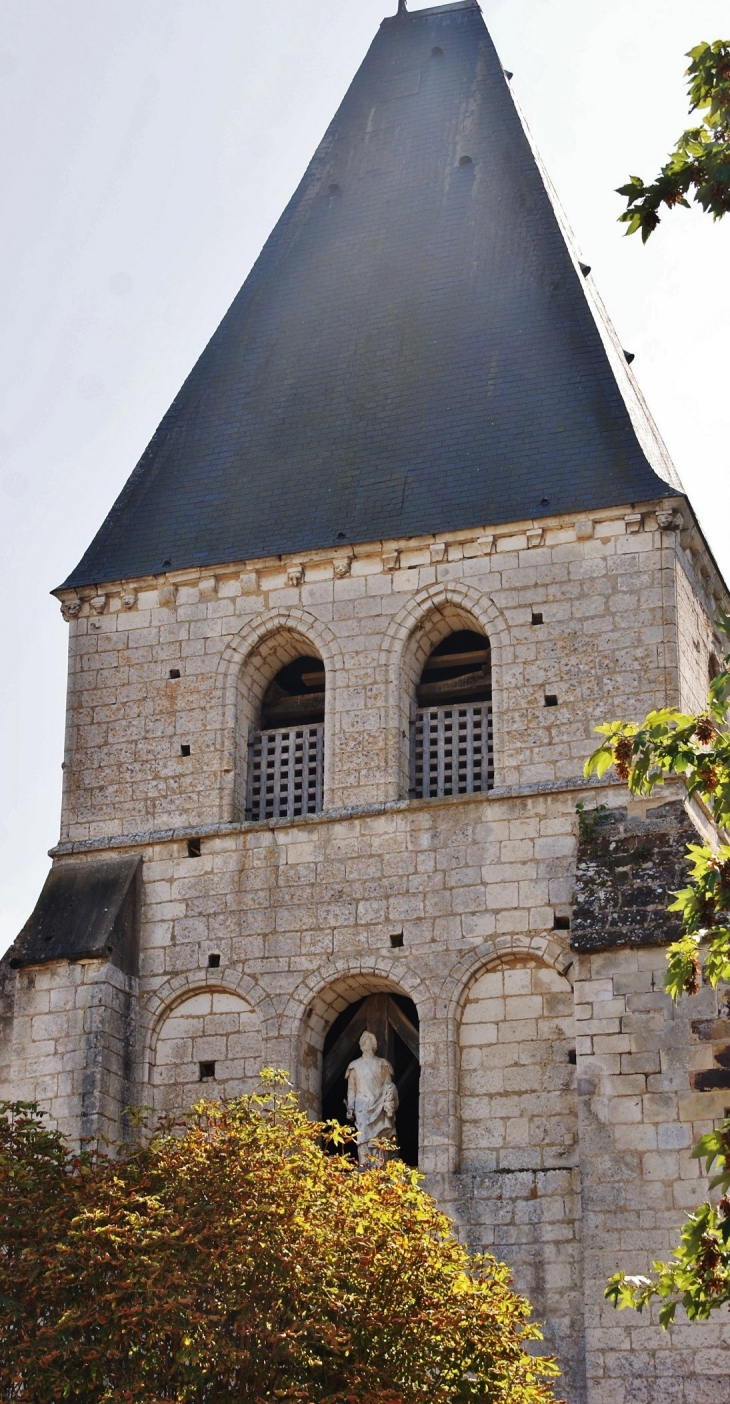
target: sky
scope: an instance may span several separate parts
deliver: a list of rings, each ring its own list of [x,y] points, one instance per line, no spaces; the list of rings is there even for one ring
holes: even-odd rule
[[[383,18],[396,9],[395,0],[2,0],[0,7],[0,186],[3,196],[0,266],[0,735],[0,952],[11,942],[31,912],[49,867],[47,849],[57,840],[63,751],[67,630],[51,591],[69,573],[92,538],[182,382],[232,300],[299,180]],[[651,178],[688,122],[683,55],[697,42],[730,36],[727,0],[482,0],[484,17],[577,238],[621,338],[720,566],[730,578],[730,457],[727,328],[730,321],[730,219],[717,225],[696,211],[669,214],[647,246],[623,236],[615,187],[635,173]]]

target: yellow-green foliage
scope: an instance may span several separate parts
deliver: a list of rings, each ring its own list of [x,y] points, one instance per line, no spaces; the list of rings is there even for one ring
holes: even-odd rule
[[[138,1147],[72,1155],[59,1134],[45,1129],[37,1108],[22,1103],[0,1108],[0,1398],[24,1403],[163,1401],[355,1401],[368,1404],[481,1400],[502,1404],[548,1404],[555,1365],[527,1352],[540,1333],[529,1321],[529,1304],[512,1292],[507,1268],[488,1257],[473,1257],[455,1240],[450,1223],[420,1187],[417,1173],[396,1160],[361,1173],[348,1155],[328,1153],[322,1138],[343,1133],[308,1121],[277,1074],[267,1074],[261,1092],[226,1106],[202,1103],[180,1122],[148,1131]]]

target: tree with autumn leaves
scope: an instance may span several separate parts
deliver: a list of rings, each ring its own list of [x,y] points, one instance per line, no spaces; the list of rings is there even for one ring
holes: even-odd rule
[[[730,211],[730,41],[719,40],[712,43],[703,42],[688,52],[690,64],[686,72],[689,82],[690,111],[698,114],[699,122],[684,132],[656,178],[647,185],[640,176],[634,176],[616,192],[627,198],[627,208],[618,219],[627,225],[627,235],[640,231],[645,243],[660,223],[661,208],[689,207],[688,195],[707,213],[717,221]]]
[[[689,883],[675,895],[669,910],[681,914],[682,936],[668,948],[667,990],[675,1001],[698,991],[703,977],[713,986],[730,981],[730,845],[725,841],[730,833],[730,733],[727,722],[730,699],[730,651],[710,685],[707,710],[696,716],[668,708],[650,712],[640,724],[616,721],[597,727],[603,739],[585,765],[585,775],[601,778],[612,768],[633,795],[648,796],[669,777],[682,777],[689,797],[698,799],[714,822],[720,840],[714,845],[693,844],[688,848]],[[605,1294],[620,1308],[629,1306],[641,1311],[655,1296],[661,1300],[660,1319],[665,1327],[673,1320],[677,1305],[681,1303],[690,1319],[704,1319],[730,1299],[730,1121],[728,1117],[720,1128],[701,1138],[691,1153],[705,1162],[714,1198],[699,1205],[683,1227],[679,1244],[668,1263],[655,1262],[653,1278],[631,1277],[619,1272],[610,1281]],[[730,616],[721,611],[717,626],[730,638]]]
[[[512,1292],[508,1268],[487,1256],[472,1256],[455,1239],[451,1224],[420,1186],[417,1173],[397,1160],[361,1171],[343,1150],[349,1131],[308,1121],[279,1075],[268,1073],[260,1092],[227,1105],[202,1103],[176,1124],[164,1123],[139,1135],[135,1145],[75,1153],[32,1104],[0,1106],[0,1398],[24,1404],[58,1404],[61,1400],[123,1404],[213,1404],[231,1400],[398,1404],[482,1401],[486,1404],[549,1404],[556,1365],[528,1351],[541,1338],[526,1301]]]

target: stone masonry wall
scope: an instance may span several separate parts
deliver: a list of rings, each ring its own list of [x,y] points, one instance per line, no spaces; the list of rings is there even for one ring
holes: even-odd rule
[[[507,1259],[547,1326],[546,1340],[564,1363],[569,1404],[625,1404],[613,1377],[643,1322],[617,1318],[600,1300],[606,1273],[627,1262],[638,1270],[668,1247],[699,1184],[688,1151],[693,1135],[721,1114],[729,1093],[692,1091],[692,1076],[716,1067],[727,1018],[705,990],[680,1017],[661,993],[664,953],[656,948],[571,956],[568,930],[554,930],[555,913],[569,911],[578,836],[576,800],[585,790],[568,787],[557,793],[393,804],[380,813],[254,826],[203,840],[201,858],[189,858],[185,841],[171,839],[146,847],[137,1030],[129,1036],[134,1075],[128,1100],[167,1107],[198,1094],[197,1061],[221,1059],[222,1089],[230,1095],[251,1086],[257,1061],[291,1068],[297,1086],[318,1088],[324,1033],[340,1008],[370,992],[389,988],[415,1001],[421,1028],[421,1163],[430,1184],[471,1241]],[[59,964],[17,973],[16,1046],[28,1072],[14,1087],[51,1105],[70,1129],[99,1082],[87,1041],[118,972]],[[586,1396],[584,1380],[584,1252],[588,1266],[588,1338],[594,1385]],[[647,1368],[658,1381],[667,1341],[652,1328]],[[624,808],[623,790],[613,787],[590,794]],[[717,1391],[701,1395],[703,1404],[720,1404],[728,1379],[720,1375]],[[722,1336],[713,1328],[693,1328],[715,1349]],[[577,967],[582,977],[575,1003],[566,999]],[[664,1397],[641,1384],[647,1404]],[[391,948],[391,932],[403,932],[403,947]],[[577,1067],[570,1062],[576,1035]]]
[[[101,1135],[116,1139],[122,1132],[122,1109],[135,1100],[133,1075],[137,982],[105,961],[56,962],[9,973],[5,977],[13,996],[13,1019],[9,1025],[1,1067],[5,1064],[6,1078],[0,1086],[0,1097],[38,1101],[76,1141]]]
[[[668,1257],[677,1239],[677,1226],[707,1190],[698,1163],[690,1154],[693,1142],[729,1113],[729,1090],[694,1090],[697,1074],[716,1065],[715,1056],[730,1040],[730,1011],[726,990],[719,995],[708,987],[675,1007],[664,993],[665,951],[649,948],[575,957],[575,1006],[583,1211],[587,1366],[590,1400],[596,1404],[720,1404],[730,1396],[730,1313],[724,1310],[705,1325],[688,1325],[679,1311],[676,1325],[665,1334],[652,1319],[629,1312],[618,1313],[602,1298],[605,1281],[617,1268],[646,1275],[654,1259]]]
[[[266,685],[283,661],[265,641],[297,635],[299,650],[319,653],[327,671],[327,805],[340,808],[395,799],[407,795],[408,713],[419,662],[449,629],[471,626],[488,634],[493,648],[496,785],[540,785],[577,777],[596,722],[610,715],[640,716],[648,705],[679,700],[674,601],[674,560],[650,510],[493,533],[454,533],[449,539],[357,548],[356,554],[224,569],[200,579],[194,572],[63,600],[71,624],[69,701],[62,839],[72,842],[233,821],[240,816],[246,733]],[[546,707],[545,696],[558,697],[556,706]]]
[[[717,635],[714,625],[716,609],[715,602],[706,598],[703,590],[699,596],[691,559],[680,549],[675,565],[678,631],[678,655],[680,686],[680,709],[691,712],[701,712],[706,706],[709,680],[717,669],[717,660],[727,651],[728,642]]]
[[[725,1015],[704,990],[690,1010],[672,1010],[661,993],[662,949],[570,952],[570,927],[579,834],[576,802],[626,808],[623,787],[582,781],[582,765],[597,721],[679,701],[697,651],[678,646],[697,624],[680,590],[681,533],[635,507],[594,517],[332,553],[114,586],[63,599],[71,626],[69,703],[62,838],[55,861],[81,864],[107,852],[140,853],[143,857],[139,981],[97,960],[4,971],[3,1095],[39,1098],[72,1136],[118,1130],[125,1103],[174,1108],[198,1094],[202,1065],[216,1062],[216,1082],[230,1096],[251,1086],[259,1063],[288,1067],[307,1107],[318,1110],[323,1040],[333,1019],[349,1002],[385,989],[415,1002],[420,1022],[420,1166],[468,1240],[511,1261],[565,1367],[568,1404],[628,1404],[627,1379],[641,1404],[725,1404],[728,1380],[719,1350],[726,1326],[714,1323],[692,1339],[710,1343],[701,1368],[679,1325],[671,1341],[642,1319],[619,1318],[601,1302],[602,1281],[618,1264],[645,1270],[651,1256],[667,1251],[699,1183],[687,1152],[693,1135],[722,1113],[721,1073]],[[460,627],[482,630],[492,642],[496,785],[490,795],[408,801],[408,719],[421,665],[436,643]],[[321,655],[327,675],[325,813],[297,821],[242,822],[247,732],[272,675],[296,652]]]

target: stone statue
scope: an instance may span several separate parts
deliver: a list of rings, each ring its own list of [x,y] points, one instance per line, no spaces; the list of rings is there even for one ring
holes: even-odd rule
[[[358,1042],[363,1055],[349,1064],[345,1074],[348,1085],[347,1104],[347,1120],[354,1120],[358,1134],[358,1160],[363,1167],[378,1156],[370,1149],[374,1140],[391,1140],[395,1134],[395,1115],[398,1105],[398,1093],[393,1080],[393,1070],[388,1060],[376,1056],[377,1040],[371,1032],[365,1031]]]

